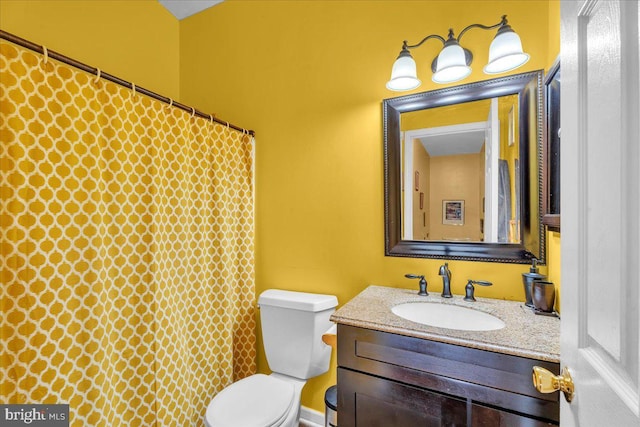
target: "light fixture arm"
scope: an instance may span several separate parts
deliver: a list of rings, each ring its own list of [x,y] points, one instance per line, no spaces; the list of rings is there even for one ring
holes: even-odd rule
[[[469,30],[473,28],[480,28],[486,30],[490,30],[504,26],[508,26],[507,15],[503,15],[500,22],[494,25],[488,26],[487,26],[480,24],[472,24],[464,28],[460,33],[457,39],[459,43],[461,39],[464,34]]]
[[[429,35],[424,38],[418,43],[414,45],[408,45],[408,42],[405,40],[403,43],[403,49],[412,49],[416,48],[420,46],[428,40],[434,38],[440,40],[443,44],[444,45],[446,41],[445,40],[442,36],[435,34],[431,34],[433,35]]]

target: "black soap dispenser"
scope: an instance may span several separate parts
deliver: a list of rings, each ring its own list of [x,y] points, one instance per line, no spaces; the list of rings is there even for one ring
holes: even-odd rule
[[[546,276],[539,273],[538,271],[537,262],[538,260],[536,258],[532,258],[532,264],[528,273],[522,273],[525,297],[525,305],[533,308],[532,297],[531,293],[532,289],[532,285],[535,280],[541,280],[546,278]]]

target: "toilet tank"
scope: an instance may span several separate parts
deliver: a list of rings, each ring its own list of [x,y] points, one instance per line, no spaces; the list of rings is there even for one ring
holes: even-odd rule
[[[325,373],[329,367],[331,352],[331,347],[322,342],[322,336],[333,324],[329,319],[338,303],[336,296],[271,289],[263,292],[258,300],[265,353],[270,369],[274,372],[302,379],[308,379]]]

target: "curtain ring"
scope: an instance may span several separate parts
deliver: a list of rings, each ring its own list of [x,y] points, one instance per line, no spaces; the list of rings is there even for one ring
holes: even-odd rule
[[[133,92],[134,97],[136,94],[136,87],[135,83],[132,82],[131,84],[131,88]]]
[[[95,84],[99,83],[101,76],[101,70],[98,68],[96,68],[96,79],[95,77],[94,82]]]
[[[44,58],[43,62],[46,66],[48,62],[48,48],[47,50],[46,46],[42,45],[43,52]]]
[[[191,118],[193,118],[195,115],[195,108],[193,107],[191,107],[192,111],[192,113],[190,117]]]
[[[169,107],[172,107],[173,106],[173,102],[174,102],[172,98],[169,98],[170,102],[169,103]]]

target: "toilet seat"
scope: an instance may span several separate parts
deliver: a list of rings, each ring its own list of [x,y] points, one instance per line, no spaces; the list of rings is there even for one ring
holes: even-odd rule
[[[205,418],[208,427],[275,427],[280,425],[290,411],[294,400],[294,385],[285,381],[269,376],[261,374],[256,374],[239,381],[229,386],[216,395],[207,408]]]

